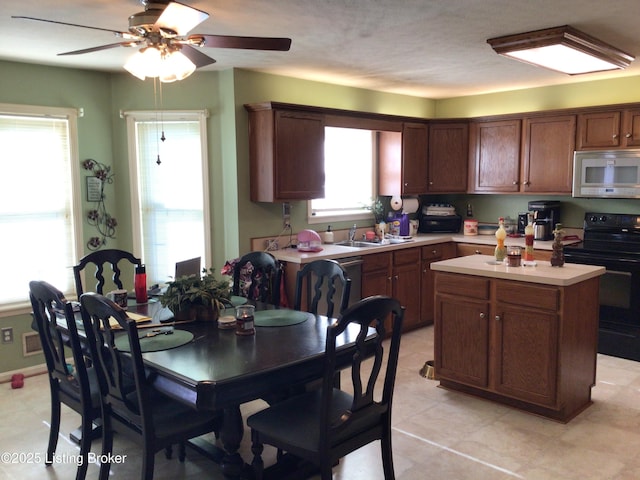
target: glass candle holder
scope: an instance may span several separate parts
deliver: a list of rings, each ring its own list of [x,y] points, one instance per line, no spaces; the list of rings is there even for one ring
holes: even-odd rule
[[[238,335],[243,335],[243,336],[255,334],[254,317],[255,306],[246,304],[244,305],[236,306],[236,328],[235,333]]]
[[[517,246],[511,246],[507,248],[507,266],[512,267],[517,267],[521,266],[522,251],[521,247]]]

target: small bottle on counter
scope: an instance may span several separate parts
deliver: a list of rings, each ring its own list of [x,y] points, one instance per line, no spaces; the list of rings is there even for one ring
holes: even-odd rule
[[[531,214],[527,214],[527,224],[524,229],[525,241],[525,248],[523,252],[523,261],[525,264],[534,262],[534,230],[532,216]]]
[[[328,225],[326,232],[324,232],[323,236],[323,240],[325,244],[330,244],[334,243],[334,234],[332,230],[330,225]]]
[[[495,259],[497,262],[501,262],[505,260],[506,256],[506,248],[504,243],[507,236],[507,233],[504,226],[504,218],[500,216],[498,229],[496,230],[495,235],[497,241],[497,245],[495,249]]]
[[[563,246],[562,241],[564,236],[564,232],[562,229],[562,224],[558,223],[554,231],[553,230],[554,238],[552,248],[552,252],[550,262],[551,266],[562,267],[565,262],[564,257]]]

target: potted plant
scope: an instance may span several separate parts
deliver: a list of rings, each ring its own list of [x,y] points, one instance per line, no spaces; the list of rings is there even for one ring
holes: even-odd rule
[[[225,308],[225,304],[229,304],[231,292],[229,280],[216,280],[212,269],[203,269],[202,276],[191,275],[178,278],[169,283],[165,292],[160,299],[162,305],[169,308],[174,314],[175,320],[216,320],[220,311]]]

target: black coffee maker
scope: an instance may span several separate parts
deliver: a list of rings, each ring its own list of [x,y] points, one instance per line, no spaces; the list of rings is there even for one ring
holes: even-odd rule
[[[557,223],[560,223],[560,201],[539,200],[528,202],[528,210],[533,213],[534,235],[535,240],[553,240],[553,231]]]

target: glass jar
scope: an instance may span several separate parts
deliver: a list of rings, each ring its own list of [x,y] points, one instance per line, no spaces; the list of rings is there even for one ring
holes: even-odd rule
[[[255,306],[246,304],[242,305],[236,307],[236,327],[235,334],[245,336],[255,334],[254,315],[255,310]]]

